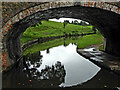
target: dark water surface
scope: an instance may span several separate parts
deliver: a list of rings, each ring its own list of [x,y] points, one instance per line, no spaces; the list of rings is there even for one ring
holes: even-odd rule
[[[62,45],[48,49],[30,54],[26,55],[23,60],[23,65],[17,69],[16,68],[6,74],[3,74],[3,88],[35,88],[58,87],[68,87],[87,88],[101,88],[108,87],[112,88],[120,86],[120,78],[119,76],[112,73],[103,69],[102,69],[88,60],[78,54],[76,51],[77,46],[74,44],[70,44],[67,46]]]

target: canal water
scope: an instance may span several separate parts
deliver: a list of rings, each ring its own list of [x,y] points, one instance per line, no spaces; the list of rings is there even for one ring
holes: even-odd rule
[[[86,59],[80,55],[76,52],[77,48],[77,42],[75,43],[71,43],[65,44],[65,41],[63,44],[59,45],[58,45],[47,47],[51,44],[38,44],[34,45],[27,49],[24,55],[22,64],[21,65],[21,69],[20,67],[16,69],[16,68],[4,74],[3,75],[3,88],[48,88],[53,87],[51,88],[63,87],[67,87],[86,88],[111,88],[120,87],[120,77],[117,75],[101,68],[94,64],[90,61],[87,59]],[[42,47],[45,46],[46,48]],[[39,47],[36,46],[38,45]],[[34,48],[36,47],[37,49]],[[90,50],[92,49],[87,49]]]

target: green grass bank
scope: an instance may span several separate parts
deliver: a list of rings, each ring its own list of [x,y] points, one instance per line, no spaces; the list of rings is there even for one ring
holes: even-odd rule
[[[74,43],[77,44],[77,47],[82,49],[92,45],[98,45],[104,42],[98,38],[103,38],[102,35],[93,34],[95,35],[93,35],[87,35],[82,37],[80,36],[78,37],[64,38],[57,39],[46,42],[33,45],[25,50],[24,53],[24,55],[30,54],[41,51],[42,50],[48,49],[54,47],[60,46],[61,45],[65,45],[66,46],[70,44],[70,43]]]
[[[27,28],[25,32],[23,34],[21,40],[22,44],[28,41],[38,38],[43,37],[41,38],[46,37],[50,37],[61,36],[67,34],[72,34],[70,35],[77,34],[82,34],[93,33],[92,26],[84,26],[71,24],[67,24],[65,28],[64,27],[63,23],[51,21],[42,21],[42,25],[38,24],[34,27],[30,26],[32,27]]]
[[[83,34],[94,33],[93,29],[92,31],[92,26],[86,26],[70,24],[67,24],[65,28],[64,27],[63,23],[51,21],[42,21],[42,25],[38,24],[36,26],[32,26],[26,29],[26,30],[23,34],[21,40],[22,44],[29,41],[36,39],[41,37],[42,38],[60,36],[67,34],[72,34],[70,35],[79,34]],[[33,53],[43,50],[54,47],[61,45],[67,45],[71,43],[77,43],[77,47],[82,49],[92,45],[98,45],[102,43],[103,43],[103,37],[97,30],[97,34],[93,34],[89,35],[76,37],[66,38],[62,38],[49,41],[37,44],[32,46],[24,51],[24,55],[26,55],[30,53]],[[103,46],[101,46],[100,49],[101,51],[103,48]]]

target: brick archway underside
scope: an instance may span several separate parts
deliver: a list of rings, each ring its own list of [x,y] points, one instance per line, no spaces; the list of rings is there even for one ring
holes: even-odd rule
[[[113,12],[97,8],[88,7],[76,6],[72,6],[70,7],[66,7],[56,8],[38,12],[29,16],[22,20],[14,24],[13,25],[11,29],[8,32],[5,38],[4,42],[4,46],[6,49],[8,53],[10,63],[16,62],[17,59],[22,55],[21,46],[20,38],[22,34],[28,27],[37,23],[43,20],[47,20],[53,18],[60,18],[64,17],[69,18],[81,19],[86,21],[97,27],[98,29],[101,33],[106,39],[106,47],[105,51],[108,53],[118,56],[120,56],[120,52],[119,54],[120,49],[119,46],[120,46],[119,42],[120,38],[120,30],[119,32],[120,27],[119,22],[120,24],[120,15]]]

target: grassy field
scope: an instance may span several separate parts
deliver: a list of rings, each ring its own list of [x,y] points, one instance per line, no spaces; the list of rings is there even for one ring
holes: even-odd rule
[[[77,43],[77,47],[83,49],[81,48],[85,48],[91,45],[98,45],[104,42],[98,38],[103,38],[103,36],[99,34],[93,34],[91,35],[87,35],[82,37],[80,36],[78,37],[64,38],[57,39],[42,43],[34,45],[24,51],[24,55],[30,54],[41,51],[42,50],[43,50],[54,47],[61,45],[65,45],[66,46],[71,43]]]
[[[38,24],[36,26],[32,26],[28,28],[27,29],[23,34],[21,40],[22,44],[26,42],[37,38],[44,37],[48,37],[61,36],[67,34],[79,34],[83,33],[81,34],[93,33],[94,31],[92,30],[92,26],[84,26],[71,24],[67,24],[65,28],[64,27],[63,23],[51,21],[42,21],[42,25]],[[62,38],[53,40],[38,44],[32,46],[24,51],[24,55],[26,55],[30,53],[33,53],[43,50],[54,47],[61,45],[67,45],[71,43],[77,43],[78,48],[85,48],[92,45],[98,45],[104,42],[100,39],[103,39],[103,37],[97,30],[97,34],[85,35],[87,36],[80,37],[82,36],[75,38],[77,37],[67,38]],[[103,46],[101,46],[100,49],[101,51],[103,48]]]
[[[65,34],[65,33],[68,34],[79,34],[84,33],[82,34],[91,33],[93,32],[92,27],[93,26],[83,26],[71,24],[67,24],[65,28],[64,27],[63,23],[51,21],[42,21],[42,25],[38,24],[34,27],[30,27],[26,29],[26,30],[23,34],[21,40],[22,44],[26,42],[37,38],[44,37],[48,37],[61,36]]]

